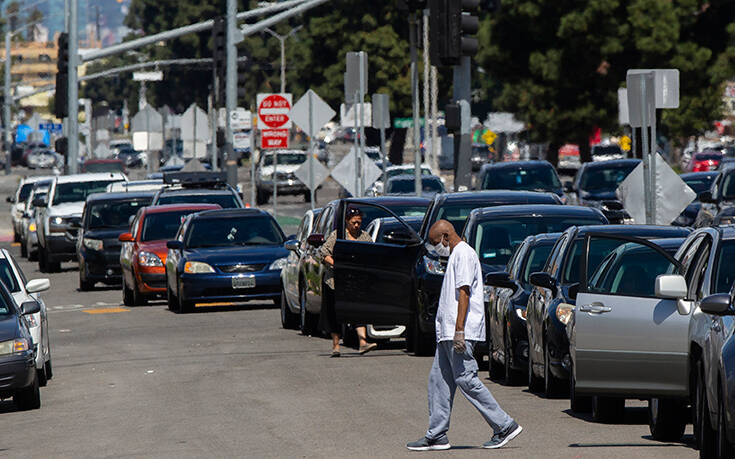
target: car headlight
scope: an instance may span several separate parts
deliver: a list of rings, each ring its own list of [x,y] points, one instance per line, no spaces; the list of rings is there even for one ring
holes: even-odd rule
[[[492,286],[484,286],[484,302],[489,303],[493,288]]]
[[[520,319],[525,321],[527,318],[527,309],[525,308],[515,308],[515,312],[516,314]]]
[[[64,220],[62,217],[53,217],[51,221],[52,224],[60,225],[63,224]]]
[[[143,251],[139,253],[138,257],[139,265],[147,267],[162,267],[163,264],[160,258],[156,254],[149,252]]]
[[[104,245],[102,240],[95,239],[84,238],[83,243],[85,247],[91,250],[97,251],[101,251],[103,249],[103,245]]]
[[[31,232],[36,232],[36,226],[35,222],[33,222],[29,224],[28,230]]]
[[[210,273],[214,273],[215,271],[209,264],[202,262],[192,261],[185,263],[184,272],[186,273],[193,274]]]
[[[25,352],[30,349],[30,344],[28,340],[24,338],[17,339],[0,342],[0,355],[7,355]]]
[[[272,262],[269,267],[269,270],[279,270],[283,269],[286,265],[287,261],[286,257],[282,258],[280,258]]]
[[[571,319],[575,306],[570,304],[564,303],[560,303],[556,309],[556,317],[562,324],[567,325]]]
[[[444,275],[445,271],[445,267],[441,263],[439,260],[436,260],[426,256],[424,256],[424,265],[427,272],[431,274],[440,275]]]

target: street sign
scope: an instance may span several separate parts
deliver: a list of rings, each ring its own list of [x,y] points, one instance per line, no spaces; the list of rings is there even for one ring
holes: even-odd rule
[[[628,105],[628,94],[626,88],[618,88],[618,97],[619,119],[619,125],[626,125],[630,124],[630,121]]]
[[[235,110],[230,113],[230,125],[233,132],[247,130],[251,129],[252,121],[252,113],[248,110],[238,106]],[[222,128],[226,127],[226,108],[220,108],[217,113],[217,117],[218,127]]]
[[[678,217],[681,213],[698,195],[680,178],[660,155],[656,153],[656,171],[655,220],[652,224],[661,225],[668,225]],[[635,221],[635,223],[642,224],[646,223],[646,201],[644,197],[644,164],[640,163],[621,183],[617,191],[625,209]]]
[[[332,178],[342,186],[353,196],[358,196],[363,193],[358,194],[358,185],[355,180],[356,176],[355,169],[356,169],[357,157],[356,151],[353,146],[350,152],[343,159],[332,171]],[[363,162],[362,174],[364,187],[367,189],[379,178],[382,172],[375,164],[374,162],[365,156]]]
[[[261,131],[261,149],[279,149],[288,148],[289,133],[288,129],[265,129]]]
[[[146,72],[133,72],[133,81],[163,81],[163,73],[160,71],[148,71]]]
[[[643,123],[642,114],[642,107],[647,106],[647,118],[649,124],[655,117],[655,101],[654,76],[652,72],[646,73],[635,73],[629,71],[626,78],[628,107],[629,120],[631,127],[641,127]],[[645,103],[643,99],[644,92],[646,97]]]
[[[289,116],[294,123],[300,128],[310,137],[315,136],[323,126],[329,122],[337,113],[322,99],[313,91],[310,88],[296,103],[290,112]],[[310,118],[310,111],[311,113],[311,121]]]
[[[497,138],[497,134],[496,134],[492,131],[488,129],[483,133],[481,138],[486,144],[487,145],[492,145],[496,138]]]
[[[330,175],[329,170],[320,162],[314,158],[314,153],[312,152],[306,162],[305,162],[293,173],[297,178],[308,187],[312,186],[315,191]],[[314,174],[313,183],[310,179],[310,170],[313,169]],[[309,164],[311,161],[313,164]]]
[[[373,127],[377,129],[390,129],[390,123],[389,96],[386,94],[373,94],[372,98],[373,108]]]
[[[631,138],[626,135],[625,135],[620,138],[620,140],[619,144],[622,150],[627,152],[631,150],[631,142],[632,142]]]
[[[250,148],[250,133],[244,132],[237,132],[233,134],[233,148],[239,150],[244,150]]]
[[[394,118],[393,121],[393,127],[398,129],[401,128],[409,128],[413,127],[413,119],[411,118],[405,117],[407,118]],[[420,117],[419,122],[421,126],[424,126],[424,119]]]
[[[142,151],[154,151],[163,149],[162,124],[162,116],[148,104],[144,109],[139,111],[132,119],[133,143],[134,150]]]
[[[45,130],[50,132],[51,133],[61,134],[63,130],[63,125],[60,123],[43,123],[39,124],[39,130]]]
[[[344,78],[345,102],[350,103],[360,102],[354,98],[360,94],[367,94],[367,88],[368,56],[366,52],[361,51],[359,52],[348,52],[346,55],[346,70]],[[362,66],[363,75],[362,82],[360,76]]]
[[[195,104],[191,104],[181,117],[180,125],[181,127],[181,138],[183,142],[183,158],[202,158],[206,156],[207,152],[207,145],[211,138],[210,128],[207,113]]]
[[[282,129],[287,129],[291,128],[291,121],[289,115],[292,105],[292,94],[257,94],[258,118],[258,127],[263,130]]]
[[[655,108],[660,109],[670,109],[679,107],[679,69],[633,69],[628,71],[626,75],[637,74],[654,73],[655,103]]]
[[[340,109],[340,123],[342,127],[350,127],[354,128],[356,117],[359,117],[360,104],[350,104],[352,105],[341,104]],[[365,127],[371,127],[372,123],[372,107],[371,103],[364,103],[362,109],[363,111],[362,122],[358,124]],[[357,116],[355,113],[357,110]]]

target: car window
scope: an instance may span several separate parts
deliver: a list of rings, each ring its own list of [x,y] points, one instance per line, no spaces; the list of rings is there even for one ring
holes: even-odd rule
[[[143,242],[161,240],[169,240],[175,237],[179,228],[187,216],[199,210],[183,210],[178,211],[155,213],[148,213],[143,221],[140,241]]]
[[[584,238],[575,240],[567,258],[563,270],[562,282],[566,284],[575,283],[580,281],[581,258],[584,247]],[[587,273],[589,278],[592,272],[594,272],[606,256],[621,245],[625,241],[614,239],[608,239],[600,238],[597,243],[590,247],[590,252],[588,259]]]
[[[722,185],[722,197],[727,199],[728,198],[735,198],[735,174],[729,173],[724,179]]]
[[[709,190],[715,176],[709,175],[703,175],[701,176],[696,176],[684,179],[685,183],[697,194]]]
[[[150,204],[151,198],[145,198],[136,200],[122,201],[105,201],[89,203],[85,209],[85,228],[89,230],[111,228],[109,229],[125,228],[129,227],[130,217],[135,215],[139,209]]]
[[[582,175],[580,181],[580,189],[587,191],[612,191],[616,190],[618,186],[637,165],[636,163],[613,166],[587,168]]]
[[[296,165],[301,164],[305,162],[307,158],[305,153],[278,153],[277,156],[278,165]],[[274,154],[269,154],[264,156],[263,161],[263,166],[270,166],[274,164]]]
[[[473,209],[484,206],[482,204],[468,203],[461,203],[459,204],[446,204],[438,209],[436,217],[433,222],[429,222],[428,230],[431,224],[441,219],[444,219],[450,222],[454,227],[457,234],[462,234],[462,230],[466,221]]]
[[[0,259],[0,280],[10,292],[14,292],[13,293],[21,291],[20,285],[13,272],[13,270],[8,260],[6,259]]]
[[[295,234],[296,234],[296,239],[300,241],[305,237],[304,234],[307,228],[308,224],[309,215],[307,213],[302,219],[299,225]]]
[[[118,172],[124,172],[124,164],[121,162],[105,162],[103,163],[88,163],[83,165],[84,171],[90,173]]]
[[[669,259],[651,247],[635,242],[613,241],[619,244],[614,250],[610,250],[612,240],[592,238],[590,242],[590,253],[607,253],[592,272],[588,282],[587,291],[595,293],[641,297],[655,297],[655,283],[657,276],[665,273],[671,269],[673,264]]]
[[[192,221],[185,237],[185,247],[190,248],[203,248],[216,247],[239,246],[280,245],[284,240],[282,233],[273,219],[266,216],[248,216],[246,217],[214,218],[198,218]]]
[[[525,243],[521,243],[514,252],[511,257],[507,265],[506,270],[510,278],[516,278],[519,264],[518,260],[522,258],[524,252],[527,246]]]
[[[687,285],[689,288],[689,297],[692,298],[695,293],[693,289],[693,284],[692,280],[696,271],[697,260],[696,255],[699,253],[698,250],[704,238],[701,236],[693,240],[685,250],[679,260],[684,270],[683,276],[684,275]]]
[[[106,191],[107,185],[122,180],[105,180],[101,181],[78,182],[66,183],[56,183],[52,205],[56,205],[71,202],[76,202],[85,201],[90,194],[97,193],[101,193]]]
[[[415,191],[415,180],[411,179],[390,179],[386,185],[385,194],[413,194]],[[439,193],[444,191],[442,182],[440,180],[433,177],[422,177],[422,192],[432,192]]]
[[[327,237],[330,232],[331,234],[331,229],[328,224],[330,219],[331,214],[333,213],[333,207],[328,207],[323,211],[317,224],[313,232],[317,232]]]
[[[711,251],[711,240],[707,237],[704,243],[701,244],[701,248],[698,252],[697,262],[694,276],[692,282],[693,295],[689,296],[689,298],[694,298],[697,300],[701,300],[705,295],[702,288],[706,271],[709,265],[709,255]]]
[[[735,280],[735,264],[732,263],[733,257],[735,257],[735,240],[724,240],[720,245],[716,263],[717,265],[714,271],[712,290],[709,294],[721,293],[725,293],[729,292]]]
[[[204,194],[190,194],[177,193],[160,196],[155,205],[180,204],[218,204],[222,209],[235,208],[239,208],[240,206],[237,199],[232,193],[222,194],[214,194],[210,193]]]
[[[568,237],[567,235],[562,235],[557,241],[554,246],[551,253],[548,258],[546,263],[544,267],[544,271],[556,277],[556,275],[560,261],[559,261],[563,252],[563,248],[566,244]]]
[[[553,246],[551,245],[537,245],[528,250],[527,256],[525,257],[526,261],[520,279],[520,281],[525,288],[530,288],[530,275],[533,273],[542,271],[543,268],[552,250]]]
[[[21,202],[26,200],[30,194],[33,188],[34,184],[35,183],[26,183],[21,186],[19,191],[18,194],[17,202]]]

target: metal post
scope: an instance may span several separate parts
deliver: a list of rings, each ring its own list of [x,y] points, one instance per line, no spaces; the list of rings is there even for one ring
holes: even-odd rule
[[[358,190],[358,197],[363,197],[365,190],[368,186],[365,182],[364,164],[365,158],[365,137],[364,114],[364,103],[366,82],[367,78],[365,64],[364,52],[360,50],[360,64],[359,71],[360,75],[359,94],[360,122],[359,120],[360,130],[360,142],[359,159],[360,181],[360,187]]]
[[[431,166],[434,173],[439,174],[438,156],[439,154],[439,144],[437,120],[438,116],[438,71],[436,67],[432,65],[431,70],[431,137],[432,141],[431,154]]]
[[[383,168],[382,167],[383,174],[382,172],[383,193],[384,193],[387,180],[387,161],[386,142],[385,129],[384,125],[380,125],[380,138],[381,146],[382,162]]]
[[[11,115],[11,108],[10,104],[12,100],[11,89],[11,33],[8,29],[5,34],[5,51],[4,74],[3,110],[4,126],[4,133],[3,137],[6,154],[5,172],[7,176],[11,171],[11,130],[12,126]]]
[[[235,40],[237,5],[237,0],[227,0],[226,22],[227,26],[226,41],[226,85],[225,89],[226,93],[225,150],[225,162],[227,170],[228,183],[232,186],[237,186],[237,167],[234,156],[233,143],[233,135],[231,121],[231,115],[235,110],[237,100],[237,52]]]
[[[656,111],[655,104],[652,113],[652,119],[650,120],[651,130],[651,145],[649,154],[650,158],[649,162],[651,200],[651,216],[652,224],[656,224],[656,210],[657,188],[656,166],[657,156],[656,122]],[[655,82],[654,85],[651,89],[653,91],[655,87]]]
[[[425,153],[428,155],[426,159],[430,158],[433,154],[433,139],[429,128],[430,110],[430,75],[429,48],[429,9],[423,10],[423,58],[423,96],[424,114],[425,126],[424,124]]]
[[[409,20],[410,24],[410,46],[411,68],[412,103],[413,123],[414,162],[415,172],[415,194],[420,197],[422,188],[421,181],[421,154],[420,150],[419,119],[418,73],[417,64],[417,33],[418,23],[415,11],[411,15]]]
[[[455,191],[458,191],[460,187],[469,189],[472,181],[470,160],[471,154],[470,116],[471,112],[470,105],[471,93],[470,89],[471,79],[471,61],[469,57],[465,56],[461,58],[461,64],[454,67],[453,79],[454,89],[454,98],[456,102],[460,103],[462,115],[462,123],[459,137],[456,133],[454,137],[455,163],[455,172],[454,183]]]
[[[68,56],[69,60],[68,71],[68,108],[69,126],[68,131],[69,135],[68,140],[68,170],[70,174],[76,174],[78,170],[79,127],[78,124],[78,52],[78,5],[77,0],[69,0],[69,25]]]
[[[646,79],[641,77],[641,116],[642,124],[641,128],[642,138],[642,156],[644,164],[644,184],[646,224],[653,224],[652,201],[651,190],[650,159],[648,137],[648,128],[649,124],[648,115],[647,89]]]
[[[213,96],[211,93],[208,98],[208,106],[209,120],[210,132],[216,133],[217,129],[217,111],[214,106]],[[212,170],[217,171],[221,165],[217,162],[219,161],[217,148],[216,141],[216,135],[210,142],[211,162]]]
[[[309,178],[310,200],[312,212],[314,209],[315,194],[314,185],[314,157],[316,144],[315,139],[315,128],[313,118],[313,94],[310,90],[308,93],[309,121],[309,131],[312,135],[310,137],[310,144],[308,157],[309,163]]]
[[[628,155],[632,158],[636,158],[637,156],[637,149],[636,132],[636,128],[631,126],[631,155]]]
[[[277,171],[278,160],[277,155],[277,150],[272,153],[273,157],[273,167],[274,165],[272,183],[273,181],[273,217],[277,219],[277,184],[278,180]]]
[[[257,205],[256,197],[255,174],[256,170],[255,163],[255,143],[256,139],[255,130],[255,126],[252,120],[252,116],[256,116],[252,113],[251,118],[250,147],[250,177],[251,197],[250,201],[251,203],[251,207],[255,208]]]
[[[285,85],[286,81],[285,74],[285,41],[287,37],[279,37],[280,44],[281,58],[280,76],[281,80],[280,92],[283,94],[285,93]]]
[[[356,197],[360,197],[360,179],[361,175],[360,170],[360,158],[358,146],[358,125],[357,102],[359,95],[359,91],[355,91],[355,96],[353,105],[354,127],[354,144],[355,162],[354,166],[355,172],[355,187],[357,195]]]

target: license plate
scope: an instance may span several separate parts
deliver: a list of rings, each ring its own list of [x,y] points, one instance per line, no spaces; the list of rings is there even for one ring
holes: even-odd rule
[[[253,288],[256,284],[255,277],[253,276],[242,276],[238,277],[232,277],[232,288],[235,289]]]

